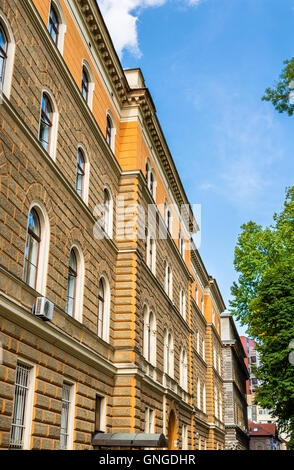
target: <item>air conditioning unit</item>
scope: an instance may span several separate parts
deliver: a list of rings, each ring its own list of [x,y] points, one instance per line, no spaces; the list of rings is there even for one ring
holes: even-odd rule
[[[38,297],[35,304],[34,311],[35,316],[41,318],[46,321],[53,321],[54,304],[46,298],[44,297]]]

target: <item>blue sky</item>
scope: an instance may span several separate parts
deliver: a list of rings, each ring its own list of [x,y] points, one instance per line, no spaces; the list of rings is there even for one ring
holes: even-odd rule
[[[146,81],[155,102],[158,116],[190,202],[202,205],[202,239],[200,253],[209,273],[216,278],[227,306],[230,295],[230,288],[236,276],[233,267],[234,248],[242,224],[251,220],[263,225],[271,224],[273,213],[281,210],[287,186],[293,185],[294,162],[293,153],[293,120],[287,116],[278,114],[270,104],[261,101],[265,88],[272,85],[278,77],[284,60],[294,55],[294,0],[107,0],[99,2],[125,68],[141,67]]]

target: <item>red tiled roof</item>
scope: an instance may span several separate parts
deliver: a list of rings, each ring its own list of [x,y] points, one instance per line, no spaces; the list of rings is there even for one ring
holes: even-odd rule
[[[273,423],[264,423],[266,424],[255,423],[251,421],[248,421],[249,433],[250,436],[267,436],[265,435],[275,436],[276,434],[276,425]],[[255,432],[254,429],[258,429]]]

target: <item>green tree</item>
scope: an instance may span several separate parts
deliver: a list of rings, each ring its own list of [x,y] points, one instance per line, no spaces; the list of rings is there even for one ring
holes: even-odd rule
[[[289,94],[290,90],[289,85],[292,80],[294,80],[294,58],[284,61],[285,67],[283,68],[279,78],[279,81],[275,83],[273,88],[268,88],[265,90],[265,94],[262,98],[262,100],[272,102],[276,110],[281,113],[287,112],[289,116],[292,116],[294,112],[294,105],[290,104],[289,99]]]
[[[288,448],[294,448],[294,365],[289,363],[290,343],[294,338],[294,187],[288,190],[283,210],[280,214],[275,214],[272,226],[264,228],[252,222],[243,225],[235,250],[234,266],[239,275],[238,281],[234,283],[231,289],[233,298],[230,304],[233,313],[243,325],[247,325],[247,332],[256,342],[261,364],[256,370],[256,376],[260,381],[260,385],[257,390],[256,400],[262,407],[272,409],[274,416],[278,418],[280,429],[285,431],[291,436]]]

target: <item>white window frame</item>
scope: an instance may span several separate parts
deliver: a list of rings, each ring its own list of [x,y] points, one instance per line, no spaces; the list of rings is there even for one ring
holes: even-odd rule
[[[40,223],[41,239],[39,247],[38,263],[38,267],[36,283],[36,291],[40,293],[42,296],[46,296],[47,275],[48,269],[49,248],[50,238],[50,224],[48,215],[46,209],[44,205],[41,201],[34,201],[30,206],[27,216],[27,220],[32,209],[35,209],[38,215]],[[24,254],[24,260],[25,258],[25,252]],[[27,228],[28,230],[28,223]],[[24,264],[25,267],[25,261]]]
[[[74,318],[82,323],[83,309],[83,305],[84,285],[85,271],[84,258],[83,253],[81,247],[77,244],[73,244],[69,252],[70,253],[73,249],[75,254],[77,262],[77,270],[75,298],[74,297],[75,302],[74,309]]]
[[[85,147],[82,143],[79,143],[77,147],[77,153],[80,149],[82,151],[85,161],[85,171],[83,184],[82,199],[86,205],[88,205],[89,189],[90,169],[90,164],[88,154]],[[76,185],[76,180],[75,182],[75,187]]]
[[[188,370],[187,353],[185,348],[183,347],[181,347],[180,354],[180,385],[187,393],[188,387]]]
[[[173,335],[171,330],[168,330],[165,326],[164,335],[164,373],[168,375],[172,378],[174,377],[174,348]]]
[[[53,6],[57,14],[59,22],[58,40],[56,45],[61,55],[63,55],[64,45],[64,40],[67,27],[66,22],[65,16],[62,8],[60,4],[59,0],[51,0],[50,4],[48,20],[47,24],[49,25],[50,14],[51,10],[51,6]]]
[[[186,298],[185,293],[183,289],[181,289],[180,292],[180,312],[185,321],[186,319]]]
[[[205,341],[203,337],[202,339],[202,354],[204,361],[205,359]]]
[[[66,385],[70,386],[70,396],[69,403],[70,401],[68,416],[67,431],[68,429],[68,437],[66,449],[62,449],[65,450],[72,450],[73,448],[74,427],[75,415],[75,403],[76,385],[75,383],[67,380],[65,380],[62,385],[62,392],[63,390],[64,385]]]
[[[105,185],[103,192],[103,205],[104,203],[104,197],[105,191],[107,192],[109,199],[109,204],[107,221],[106,218],[106,213],[105,208],[104,206],[103,213],[103,229],[110,239],[111,238],[113,237],[113,199],[111,191],[108,185]]]
[[[108,108],[106,115],[106,121],[107,123],[107,118],[109,118],[112,125],[111,128],[111,134],[110,143],[110,147],[113,153],[115,152],[115,145],[116,133],[117,131],[114,118],[112,113]]]
[[[182,450],[188,450],[188,426],[185,424],[183,424],[182,427]]]
[[[155,413],[154,409],[150,408],[151,407],[146,407],[145,410],[145,433],[149,434],[153,434],[155,431]]]
[[[203,411],[206,415],[207,408],[206,407],[206,386],[204,382],[203,389]]]
[[[201,386],[199,376],[197,379],[197,405],[198,409],[201,409]]]
[[[104,291],[105,289],[104,295],[105,299],[104,301],[105,303],[104,308],[103,325],[102,336],[98,336],[98,330],[97,333],[98,337],[105,341],[105,342],[109,342],[110,318],[110,313],[111,297],[110,286],[108,278],[105,274],[102,274],[99,279],[98,285],[98,289],[99,291],[99,286],[100,280],[104,280]],[[99,307],[99,299],[98,297],[99,293],[97,294],[98,304],[98,309]]]
[[[146,304],[144,306],[144,313],[143,344],[143,355],[147,361],[155,367],[156,365],[156,319],[154,311]],[[148,346],[148,333],[150,336],[150,343]],[[150,345],[149,357],[148,356],[148,349]]]
[[[147,239],[147,265],[151,270],[154,275],[155,275],[156,271],[156,242],[155,238],[152,234],[148,234]],[[151,249],[151,257],[150,254],[150,247]]]
[[[26,360],[20,358],[16,365],[26,366],[30,368],[27,388],[28,390],[26,398],[24,420],[24,431],[23,444],[21,448],[24,450],[29,450],[30,448],[31,435],[32,421],[34,401],[35,386],[36,370],[36,365]],[[15,405],[15,389],[14,390],[14,403]],[[14,413],[14,406],[13,407],[13,411],[12,417]],[[15,381],[13,386],[15,387]]]
[[[91,111],[92,111],[93,105],[93,101],[95,86],[95,82],[93,73],[91,68],[87,60],[83,59],[82,62],[82,67],[81,71],[83,74],[83,69],[85,69],[87,73],[89,81],[88,85],[89,85],[88,93],[88,97],[87,101],[85,100],[84,100],[87,104]]]
[[[5,63],[5,67],[3,81],[2,92],[9,100],[10,98],[13,72],[14,64],[15,50],[16,46],[12,30],[10,25],[7,19],[1,11],[0,14],[0,20],[8,41],[7,48],[7,57]]]
[[[41,94],[40,114],[39,121],[39,127],[38,132],[40,132],[41,119],[42,111],[42,102],[44,94],[48,95],[52,106],[52,112],[53,116],[52,121],[52,127],[50,135],[50,139],[49,144],[48,153],[53,160],[56,161],[58,131],[59,115],[57,105],[54,97],[50,90],[46,87],[43,87]],[[46,149],[42,145],[40,141],[39,142],[46,153]],[[39,140],[39,133],[38,138]]]

